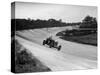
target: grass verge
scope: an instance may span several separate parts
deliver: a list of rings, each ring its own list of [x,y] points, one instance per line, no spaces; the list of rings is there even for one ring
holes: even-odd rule
[[[26,49],[21,45],[17,42],[19,41],[15,41],[16,46],[15,49],[15,60],[11,60],[14,61],[15,61],[15,73],[23,73],[36,72],[44,72],[51,71],[49,68],[44,65],[35,57],[30,53],[26,50],[28,49]]]

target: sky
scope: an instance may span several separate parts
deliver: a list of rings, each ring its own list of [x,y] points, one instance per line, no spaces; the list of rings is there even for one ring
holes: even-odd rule
[[[89,15],[93,17],[96,17],[97,19],[97,7],[95,6],[83,6],[75,5],[71,5],[63,4],[65,5],[61,4],[51,4],[47,3],[49,4],[43,3],[34,3],[16,2],[15,5],[15,18],[24,18],[28,19],[26,18],[36,19],[40,19],[47,20],[52,18],[57,20],[62,19],[63,22],[79,22],[83,20],[87,15]],[[13,4],[12,6],[12,12],[14,9]],[[14,18],[13,15],[12,18]]]

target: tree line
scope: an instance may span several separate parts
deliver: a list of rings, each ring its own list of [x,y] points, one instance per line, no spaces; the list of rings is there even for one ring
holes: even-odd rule
[[[11,27],[12,31],[16,30],[20,30],[31,29],[41,28],[54,27],[60,27],[74,25],[79,25],[80,23],[81,22],[75,23],[67,23],[63,22],[60,20],[51,19],[47,20],[43,20],[37,19],[38,20],[28,19],[11,19],[11,23],[12,29]]]
[[[83,19],[81,25],[80,23],[80,28],[90,29],[94,29],[97,30],[97,19],[94,17],[92,17],[88,15],[89,16],[87,16]]]
[[[68,23],[62,22],[61,18],[60,20],[50,19],[46,20],[36,19],[38,20],[30,19],[11,19],[11,31],[20,30],[32,29],[41,28],[54,27],[59,27],[68,26],[79,25],[80,27],[80,29],[86,28],[90,28],[97,29],[97,21],[95,17],[87,16],[81,21],[83,22],[76,22],[78,23],[71,22],[73,23]]]

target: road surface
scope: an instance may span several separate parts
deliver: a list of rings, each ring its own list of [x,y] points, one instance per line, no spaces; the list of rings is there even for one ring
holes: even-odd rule
[[[22,45],[30,52],[45,65],[51,69],[53,71],[63,71],[70,70],[87,69],[93,69],[97,68],[97,47],[88,45],[80,44],[76,43],[63,40],[58,37],[55,36],[56,33],[65,29],[66,28],[61,28],[57,27],[59,28],[51,28],[47,31],[45,28],[41,29],[27,30],[21,31],[17,31],[16,34],[16,38],[21,45]],[[53,39],[57,40],[62,46],[62,47],[61,51],[57,51],[57,49],[53,48],[48,48],[47,46],[43,46],[42,44],[43,40],[47,38],[48,36],[52,35],[53,35]]]

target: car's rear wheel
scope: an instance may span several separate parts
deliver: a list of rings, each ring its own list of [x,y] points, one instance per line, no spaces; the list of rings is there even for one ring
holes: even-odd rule
[[[52,46],[50,43],[49,47],[51,48]]]
[[[44,46],[46,41],[44,40],[43,40],[43,44]]]

